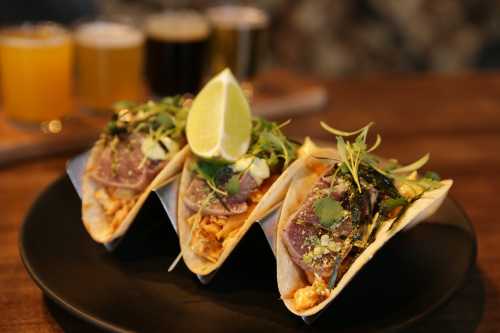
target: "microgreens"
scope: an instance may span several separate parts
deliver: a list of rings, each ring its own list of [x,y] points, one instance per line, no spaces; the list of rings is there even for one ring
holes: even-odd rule
[[[406,166],[393,169],[389,172],[396,174],[408,173],[419,169],[428,162],[429,158],[429,154],[427,153],[418,160]]]
[[[174,139],[179,139],[183,136],[188,110],[184,105],[185,99],[179,95],[175,97],[167,97],[157,102],[151,101],[144,104],[138,104],[128,101],[121,101],[114,104],[113,108],[114,112],[111,120],[108,124],[106,130],[106,134],[113,136],[122,133],[126,133],[139,132],[156,138],[164,136],[168,136]]]
[[[261,118],[255,117],[253,121],[251,144],[249,151],[249,155],[258,157],[266,160],[266,162],[271,169],[281,166],[281,170],[284,170],[296,157],[296,153],[298,145],[291,141],[282,133],[281,128],[282,128],[291,122],[287,121],[281,124],[267,121]]]
[[[112,142],[123,135],[137,133],[144,137],[141,146],[141,150],[144,156],[141,166],[145,164],[147,159],[156,160],[166,160],[179,150],[179,144],[176,140],[181,140],[183,136],[188,110],[184,105],[185,99],[179,96],[175,97],[167,97],[157,102],[151,101],[139,105],[129,101],[121,101],[116,103],[113,107],[114,111],[111,120],[107,125],[104,133],[104,137]]]
[[[220,181],[224,178],[228,178],[226,174],[232,173],[231,169],[227,166],[228,165],[218,161],[210,161],[201,159],[193,164],[193,169],[199,176],[203,178],[211,190],[216,193],[223,196],[227,196],[228,192],[218,187],[224,181]]]
[[[371,148],[367,149],[366,140],[369,128],[374,124],[372,122],[358,130],[351,132],[340,131],[329,126],[321,121],[321,125],[324,129],[337,136],[337,147],[338,153],[343,164],[350,172],[356,185],[360,193],[362,191],[358,173],[360,164],[365,160],[369,158],[369,153],[377,148],[381,141],[380,135],[377,135],[377,139],[375,143]],[[352,136],[358,134],[354,142],[345,141],[344,137]]]
[[[279,124],[267,121],[261,118],[254,118],[253,123],[250,147],[246,156],[258,157],[265,160],[268,167],[277,171],[282,171],[276,167],[286,168],[296,157],[296,152],[298,145],[288,140],[286,136],[281,132],[281,128],[287,125],[290,121]],[[235,173],[229,164],[218,160],[206,160],[200,159],[194,164],[193,169],[200,177],[204,179],[212,191],[221,196],[230,196],[236,194],[240,191],[240,176],[248,171],[254,162],[254,160],[243,170]]]
[[[357,130],[350,132],[342,131],[331,127],[322,121],[321,126],[327,131],[335,135],[337,139],[337,148],[341,163],[341,168],[346,168],[351,175],[360,193],[362,192],[361,185],[359,178],[360,165],[364,165],[372,168],[381,174],[392,179],[403,179],[405,174],[410,173],[419,169],[429,161],[429,154],[425,155],[418,160],[406,166],[395,166],[394,163],[389,164],[386,168],[382,167],[378,159],[371,154],[381,143],[381,137],[377,134],[375,143],[369,149],[366,143],[367,135],[370,128],[373,124],[372,122]],[[353,143],[343,139],[348,137],[357,135]]]

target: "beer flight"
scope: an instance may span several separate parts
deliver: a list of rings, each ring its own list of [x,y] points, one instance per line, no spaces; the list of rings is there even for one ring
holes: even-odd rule
[[[265,41],[263,33],[268,25],[268,15],[263,11],[254,7],[236,6],[221,6],[208,9],[205,13],[192,10],[171,10],[147,16],[140,26],[108,20],[88,21],[68,28],[54,22],[28,23],[0,29],[0,68],[1,108],[9,119],[17,123],[35,124],[63,118],[80,109],[96,112],[109,112],[114,102],[120,100],[143,101],[147,99],[179,94],[196,94],[207,77],[226,67],[231,68],[239,80],[251,79],[255,74],[262,57]]]

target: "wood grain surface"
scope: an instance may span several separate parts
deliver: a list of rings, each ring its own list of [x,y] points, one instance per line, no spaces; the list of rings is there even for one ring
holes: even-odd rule
[[[11,120],[0,110],[0,168],[15,162],[77,151],[88,147],[98,136],[102,127],[109,121],[109,113],[91,113],[76,110],[62,121],[62,125],[55,134],[48,130],[47,124],[35,125],[22,125]],[[256,79],[251,87],[252,105],[254,114],[271,116],[275,118],[285,115],[289,116],[312,112],[324,106],[327,101],[327,90],[318,82],[290,71],[279,69],[272,69],[261,74]]]
[[[429,168],[456,181],[450,195],[461,203],[474,224],[478,238],[478,257],[477,264],[459,292],[444,306],[408,331],[413,332],[500,332],[500,220],[498,212],[500,201],[498,193],[500,189],[500,74],[471,73],[454,76],[382,76],[327,82],[329,102],[324,111],[297,116],[287,130],[288,134],[297,137],[306,135],[328,140],[329,136],[318,125],[320,118],[341,129],[353,129],[373,120],[383,139],[380,154],[387,157],[396,156],[403,162],[410,162],[426,152],[432,153]],[[44,297],[23,268],[18,251],[18,232],[24,216],[35,198],[46,186],[64,172],[65,161],[71,156],[60,156],[53,158],[26,162],[9,166],[0,170],[0,332],[84,332],[97,331],[92,326],[73,317]]]

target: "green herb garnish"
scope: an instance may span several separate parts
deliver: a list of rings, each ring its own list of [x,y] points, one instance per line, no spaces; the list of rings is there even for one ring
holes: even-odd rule
[[[222,178],[222,173],[226,172],[227,165],[219,161],[209,161],[200,159],[195,163],[193,165],[193,169],[200,177],[204,179],[212,191],[220,195],[227,196],[228,192],[225,191],[217,186],[221,183],[218,179]]]
[[[409,173],[415,171],[419,169],[427,163],[429,159],[429,154],[426,154],[423,156],[418,160],[406,166],[401,167],[393,169],[389,171],[394,174]]]
[[[229,196],[239,193],[240,189],[240,183],[239,176],[237,175],[233,175],[227,182],[225,185],[225,188]]]
[[[278,171],[287,167],[297,156],[297,144],[288,140],[280,129],[289,122],[279,125],[260,118],[254,118],[253,123],[250,147],[246,155],[259,158],[264,160],[269,168]],[[215,160],[206,160],[200,159],[194,164],[193,169],[200,177],[204,179],[212,191],[221,196],[236,195],[240,190],[240,176],[249,170],[251,162],[246,169],[242,171],[235,172],[230,164],[223,161]]]
[[[180,139],[183,135],[187,117],[188,109],[183,106],[185,99],[179,96],[177,97],[168,97],[156,102],[152,101],[139,105],[129,101],[121,101],[114,104],[113,108],[114,112],[111,120],[107,125],[105,133],[111,136],[121,133],[132,133],[136,132],[145,134],[157,140],[164,136],[168,136],[173,139]]]
[[[253,121],[251,140],[251,144],[248,153],[252,156],[258,157],[264,159],[270,168],[273,169],[280,168],[280,171],[283,170],[296,158],[298,145],[290,140],[282,133],[281,128],[290,122],[286,122],[280,125],[276,123],[267,121],[261,118],[254,118]]]
[[[377,148],[381,141],[380,135],[377,135],[377,139],[374,145],[368,149],[366,143],[366,139],[369,129],[374,123],[370,123],[361,129],[351,132],[341,131],[330,127],[321,121],[321,125],[324,129],[337,136],[337,148],[343,167],[348,169],[351,174],[359,192],[362,191],[358,173],[361,163],[366,160],[371,158],[369,153]],[[346,141],[345,142],[344,137],[352,136],[358,134],[354,142]]]
[[[318,218],[321,225],[325,228],[330,229],[341,222],[347,215],[347,211],[345,211],[339,202],[328,196],[319,199],[314,202],[314,210],[315,214]]]
[[[418,160],[406,166],[396,166],[392,162],[388,167],[384,168],[376,157],[371,154],[381,143],[381,137],[377,134],[375,143],[369,148],[366,143],[367,135],[369,130],[373,123],[370,123],[360,129],[350,132],[342,131],[331,127],[321,121],[321,126],[330,133],[336,135],[337,141],[337,148],[341,163],[341,169],[347,169],[351,175],[360,193],[362,189],[359,175],[361,166],[365,166],[373,169],[383,175],[393,180],[407,178],[403,175],[417,170],[427,163],[429,159],[429,154],[425,155]],[[354,142],[344,140],[345,137],[348,137],[357,135]]]
[[[184,106],[185,99],[180,97],[168,97],[156,102],[152,101],[139,105],[129,101],[121,101],[114,104],[113,109],[113,114],[111,120],[107,125],[104,132],[104,138],[109,142],[118,137],[124,134],[138,134],[143,138],[141,148],[144,158],[140,165],[144,165],[148,159],[153,160],[166,160],[178,151],[180,147],[179,142],[183,137],[188,112],[188,108]]]

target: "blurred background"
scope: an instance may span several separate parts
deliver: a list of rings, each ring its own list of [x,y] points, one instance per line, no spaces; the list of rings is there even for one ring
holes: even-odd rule
[[[411,161],[428,151],[433,156],[428,168],[455,180],[451,195],[462,204],[474,223],[480,241],[478,251],[479,263],[465,289],[441,311],[436,313],[415,332],[498,332],[500,325],[499,223],[491,213],[491,207],[498,207],[500,153],[500,0],[275,0],[234,1],[200,0],[0,0],[0,210],[3,214],[0,220],[0,299],[0,331],[58,332],[58,325],[69,332],[87,332],[91,329],[74,329],[80,324],[46,307],[41,295],[22,267],[18,256],[19,225],[39,192],[64,173],[67,161],[91,147],[108,121],[112,104],[121,99],[144,101],[174,94],[196,93],[209,77],[226,66],[231,68],[251,100],[253,113],[275,120],[295,119],[285,130],[290,137],[301,139],[305,136],[326,140],[333,139],[318,126],[320,120],[342,129],[355,129],[373,120],[384,139],[380,152],[382,156],[396,156],[402,161]],[[241,11],[209,11],[217,6],[246,8]],[[26,22],[54,22],[49,25],[26,25]]]
[[[500,2],[483,0],[313,0],[256,0],[252,1],[174,0],[20,0],[0,2],[0,165],[27,158],[86,148],[93,142],[109,118],[111,107],[116,101],[127,100],[140,102],[178,94],[196,94],[208,79],[228,66],[240,81],[252,104],[254,114],[276,119],[307,116],[313,111],[324,110],[334,99],[332,85],[337,79],[378,78],[409,75],[413,73],[440,73],[453,74],[500,69]]]
[[[200,9],[217,4],[237,4],[254,5],[266,10],[271,15],[269,64],[284,66],[326,78],[381,72],[406,72],[421,71],[454,72],[472,69],[486,69],[500,67],[500,2],[484,0],[408,0],[404,1],[392,0],[267,0],[245,1],[173,0],[22,0],[18,1],[1,1],[0,6],[0,23],[5,25],[26,21],[49,20],[69,24],[85,18],[125,16],[139,21],[148,14],[171,8],[193,8]]]

